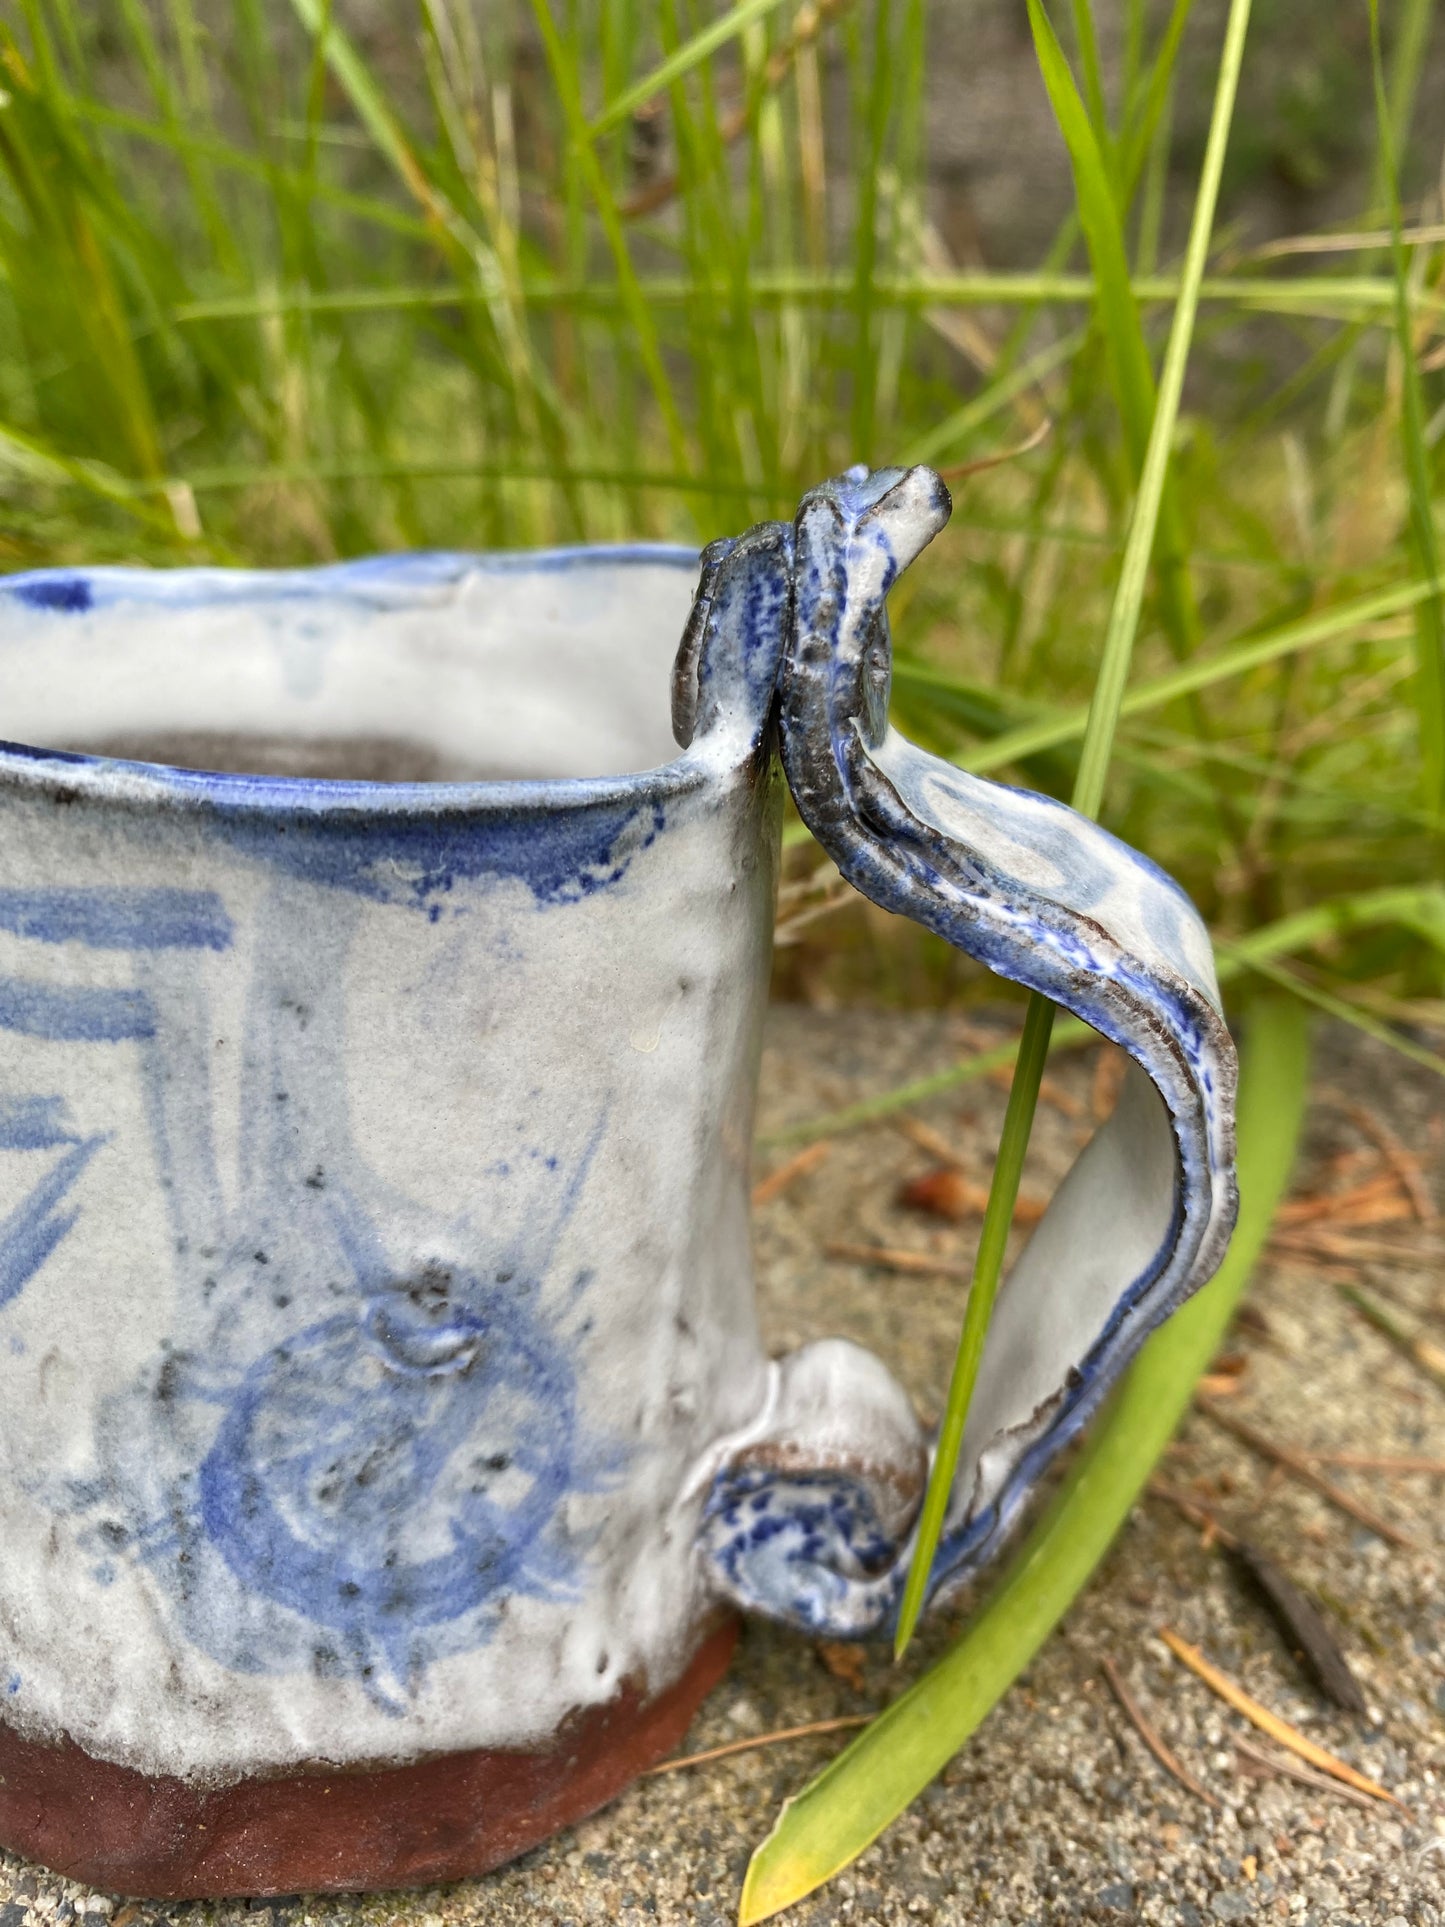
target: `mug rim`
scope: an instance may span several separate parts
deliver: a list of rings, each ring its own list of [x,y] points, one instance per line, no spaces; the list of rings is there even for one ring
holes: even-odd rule
[[[260,814],[335,813],[358,817],[438,815],[453,818],[596,807],[675,797],[699,788],[701,738],[663,764],[613,775],[398,781],[211,770],[55,748],[0,737],[0,787],[60,790],[111,800]],[[636,541],[477,551],[432,549],[393,551],[329,563],[283,568],[133,564],[61,565],[0,575],[0,599],[17,599],[38,613],[87,614],[98,605],[91,585],[132,593],[104,596],[99,606],[123,600],[173,608],[210,601],[223,585],[236,591],[235,601],[336,596],[394,587],[436,588],[478,571],[510,576],[559,574],[590,563],[699,569],[701,550],[681,544]]]

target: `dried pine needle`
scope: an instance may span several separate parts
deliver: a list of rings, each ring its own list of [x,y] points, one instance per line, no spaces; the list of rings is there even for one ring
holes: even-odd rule
[[[1210,1399],[1196,1395],[1196,1405],[1219,1426],[1261,1455],[1271,1459],[1317,1491],[1339,1509],[1387,1541],[1403,1549],[1416,1550],[1418,1546],[1415,1540],[1318,1472],[1307,1457],[1274,1440],[1244,1420],[1222,1409]]]
[[[1410,1815],[1410,1809],[1389,1791],[1308,1738],[1253,1697],[1205,1658],[1200,1651],[1168,1628],[1161,1628],[1159,1635],[1173,1654],[1219,1697],[1268,1736],[1312,1766],[1364,1794],[1389,1803]]]
[[[831,1153],[833,1140],[825,1138],[805,1147],[771,1171],[754,1185],[751,1196],[752,1205],[756,1208],[767,1204],[787,1190],[795,1181],[819,1168]]]
[[[973,1266],[967,1263],[933,1256],[927,1253],[889,1247],[833,1241],[824,1244],[825,1256],[909,1275],[972,1278]]]
[[[1109,1684],[1120,1706],[1157,1762],[1180,1784],[1216,1810],[1223,1804],[1178,1759],[1146,1717],[1126,1686],[1113,1660],[1104,1654],[1101,1664]]]
[[[1240,1738],[1236,1738],[1235,1746],[1242,1768],[1259,1777],[1282,1776],[1318,1790],[1326,1791],[1367,1811],[1375,1811],[1375,1797],[1362,1793],[1298,1761],[1269,1753]]]
[[[736,1740],[694,1754],[666,1760],[646,1770],[641,1777],[654,1777],[711,1762],[729,1756],[803,1738],[867,1726],[872,1718],[872,1714],[858,1714],[833,1718]]]

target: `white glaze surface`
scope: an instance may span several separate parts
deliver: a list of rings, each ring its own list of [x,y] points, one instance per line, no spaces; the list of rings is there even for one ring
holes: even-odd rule
[[[525,828],[488,868],[508,810],[446,829],[465,791],[370,793],[342,786],[270,786],[296,804],[285,825],[246,805],[248,785],[153,780],[143,769],[15,761],[0,816],[0,1470],[0,1711],[9,1722],[144,1770],[219,1777],[312,1759],[402,1759],[427,1750],[543,1742],[572,1709],[610,1698],[627,1676],[663,1685],[685,1664],[708,1599],[693,1553],[697,1462],[769,1402],[752,1305],[746,1195],[755,1063],[768,966],[778,789],[775,773],[710,761],[704,744],[654,808],[577,813],[578,851]],[[482,613],[472,712],[485,759],[573,750],[622,766],[650,751],[628,680],[641,655],[654,719],[665,717],[662,635],[670,656],[693,577],[675,566],[624,566],[565,609],[572,658],[614,676],[628,727],[613,733],[557,662],[539,679],[533,642],[558,608],[556,572],[506,573],[506,599]],[[203,595],[159,610],[154,647],[136,581],[83,615],[24,612],[0,650],[12,666],[42,655],[49,670],[133,646],[159,678],[125,720],[216,728],[223,685],[161,701],[173,649],[211,659],[235,643],[253,693],[235,708],[257,730],[309,732],[337,674],[346,728],[358,643],[350,597],[305,607],[326,638],[317,687],[301,701],[275,644],[300,632],[297,608],[272,598],[245,654],[245,603],[230,582],[210,637]],[[75,742],[106,717],[36,675],[5,717],[6,735],[42,734],[63,707]],[[402,663],[437,608],[394,604],[362,616],[363,642],[388,623]],[[541,610],[506,676],[491,619],[515,621],[529,580]],[[445,609],[453,649],[480,608],[474,576]],[[349,795],[355,820],[307,845],[315,811]],[[445,704],[407,713],[444,734],[458,726]],[[411,651],[424,690],[436,652]]]

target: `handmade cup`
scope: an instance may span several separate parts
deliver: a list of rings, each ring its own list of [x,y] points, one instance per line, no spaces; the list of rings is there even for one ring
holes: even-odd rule
[[[887,588],[948,517],[943,484],[923,469],[852,472],[807,496],[795,520],[693,553],[663,547],[398,557],[298,572],[44,570],[0,586],[0,843],[0,1843],[107,1889],[166,1897],[382,1887],[480,1872],[597,1806],[673,1745],[727,1662],[737,1606],[848,1639],[886,1628],[897,1608],[929,1442],[885,1367],[848,1342],[824,1340],[771,1363],[759,1343],[747,1242],[749,1155],[785,771],[803,818],[852,883],[1079,1014],[1135,1059],[1116,1112],[1083,1152],[1000,1294],[933,1584],[935,1597],[976,1573],[1149,1330],[1212,1271],[1232,1223],[1232,1064],[1203,927],[1176,886],[1144,858],[1052,800],[973,779],[887,728]],[[674,751],[659,697],[680,630],[673,688]]]

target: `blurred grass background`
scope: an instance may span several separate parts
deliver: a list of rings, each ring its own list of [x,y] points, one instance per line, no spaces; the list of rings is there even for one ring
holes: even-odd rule
[[[791,510],[804,487],[854,461],[931,461],[951,476],[956,517],[895,596],[895,714],[910,734],[973,768],[1067,796],[1143,449],[1223,21],[1218,0],[1056,0],[1052,10],[1101,152],[1128,273],[1097,281],[1021,3],[999,0],[533,0],[20,0],[0,28],[0,568],[94,561],[305,563],[392,547],[488,547],[647,537],[700,541]],[[1435,516],[1445,435],[1445,119],[1431,0],[1383,5],[1377,104],[1367,0],[1259,0],[1134,673],[1104,819],[1178,875],[1201,904],[1235,980],[1263,975],[1445,1069],[1445,689]],[[944,944],[858,902],[796,834],[782,907],[781,990],[816,1000],[940,1001],[998,990]]]

